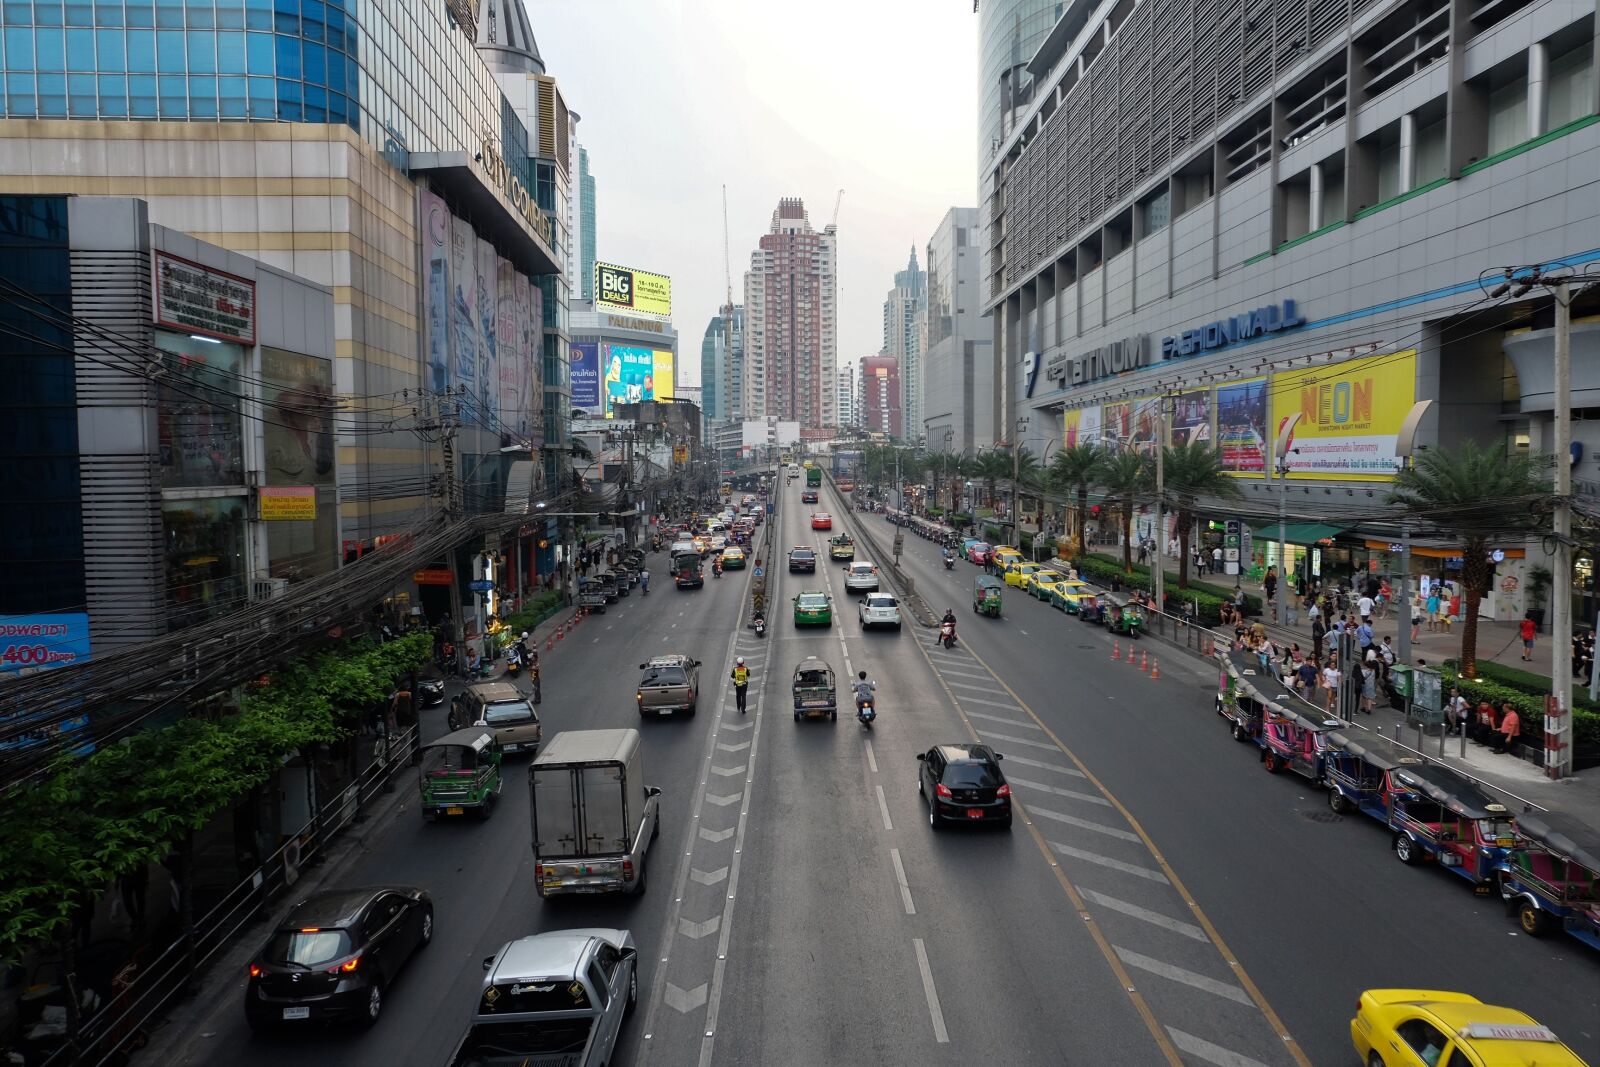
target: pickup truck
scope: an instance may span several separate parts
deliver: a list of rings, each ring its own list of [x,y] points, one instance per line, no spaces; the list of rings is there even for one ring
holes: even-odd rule
[[[636,692],[636,700],[640,715],[668,715],[675,711],[687,711],[690,716],[695,714],[697,706],[700,661],[681,654],[671,654],[654,657],[639,666],[644,673]]]
[[[830,539],[829,555],[832,560],[845,561],[853,560],[855,555],[855,548],[852,538],[848,535],[840,535]]]
[[[640,733],[632,729],[562,731],[547,744],[528,770],[534,878],[540,896],[618,892],[637,894],[645,890],[647,849],[659,832],[660,789],[643,784]]]

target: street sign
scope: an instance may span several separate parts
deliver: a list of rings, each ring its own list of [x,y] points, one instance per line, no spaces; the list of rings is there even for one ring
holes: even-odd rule
[[[469,582],[469,589],[478,592],[487,592],[494,589],[495,584],[492,580],[484,579],[480,579]]]

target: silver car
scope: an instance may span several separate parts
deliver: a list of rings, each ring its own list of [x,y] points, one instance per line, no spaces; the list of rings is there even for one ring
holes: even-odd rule
[[[611,1062],[622,1024],[637,1003],[637,949],[629,930],[590,928],[546,932],[512,941],[483,961],[486,975],[470,1027],[450,1061],[451,1067],[497,1067],[502,1064],[559,1065],[563,1067],[594,1067]]]

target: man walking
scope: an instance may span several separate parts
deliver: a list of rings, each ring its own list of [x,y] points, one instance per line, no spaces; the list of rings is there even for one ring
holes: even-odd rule
[[[1524,649],[1521,658],[1525,661],[1531,661],[1537,629],[1532,617],[1525,616],[1519,625],[1519,630]]]
[[[1222,574],[1224,569],[1223,564],[1223,549],[1219,546],[1213,548],[1212,553],[1212,574]]]
[[[750,670],[746,665],[744,657],[736,657],[736,663],[730,674],[734,686],[737,708],[741,715],[745,714],[747,709],[747,693],[750,674]]]

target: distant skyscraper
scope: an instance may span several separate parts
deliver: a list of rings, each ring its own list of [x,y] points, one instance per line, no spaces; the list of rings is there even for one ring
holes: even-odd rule
[[[799,421],[803,430],[836,426],[836,228],[831,225],[820,232],[811,227],[801,198],[783,198],[772,215],[769,233],[761,237],[745,277],[746,324],[742,390],[744,419],[774,415],[784,421]]]
[[[923,436],[922,382],[923,378],[922,346],[926,325],[922,318],[926,311],[926,275],[918,265],[915,247],[913,245],[906,270],[895,273],[895,287],[889,291],[884,304],[884,331],[883,354],[894,357],[898,361],[901,393],[899,405],[903,415],[904,437],[914,443]]]
[[[839,427],[852,427],[856,425],[855,408],[854,402],[856,385],[857,369],[853,364],[847,363],[837,370],[837,396],[836,401],[837,419]]]
[[[701,350],[701,371],[703,390],[703,412],[707,420],[735,420],[742,417],[742,372],[744,337],[744,307],[736,304],[732,309],[731,332],[726,304],[719,314],[712,316],[706,329]]]
[[[994,445],[994,382],[991,328],[980,315],[978,210],[974,208],[950,208],[927,244],[927,293],[921,388],[927,449],[936,452],[975,454]]]
[[[589,159],[586,148],[580,146],[578,152],[579,174],[578,190],[579,214],[576,241],[581,259],[581,298],[591,304],[594,300],[594,272],[596,256],[596,216],[595,183],[589,167]]]
[[[898,362],[893,356],[879,355],[864,358],[860,363],[860,384],[857,396],[861,410],[859,424],[868,431],[885,433],[894,438],[901,438],[905,435],[900,403],[902,392]]]

